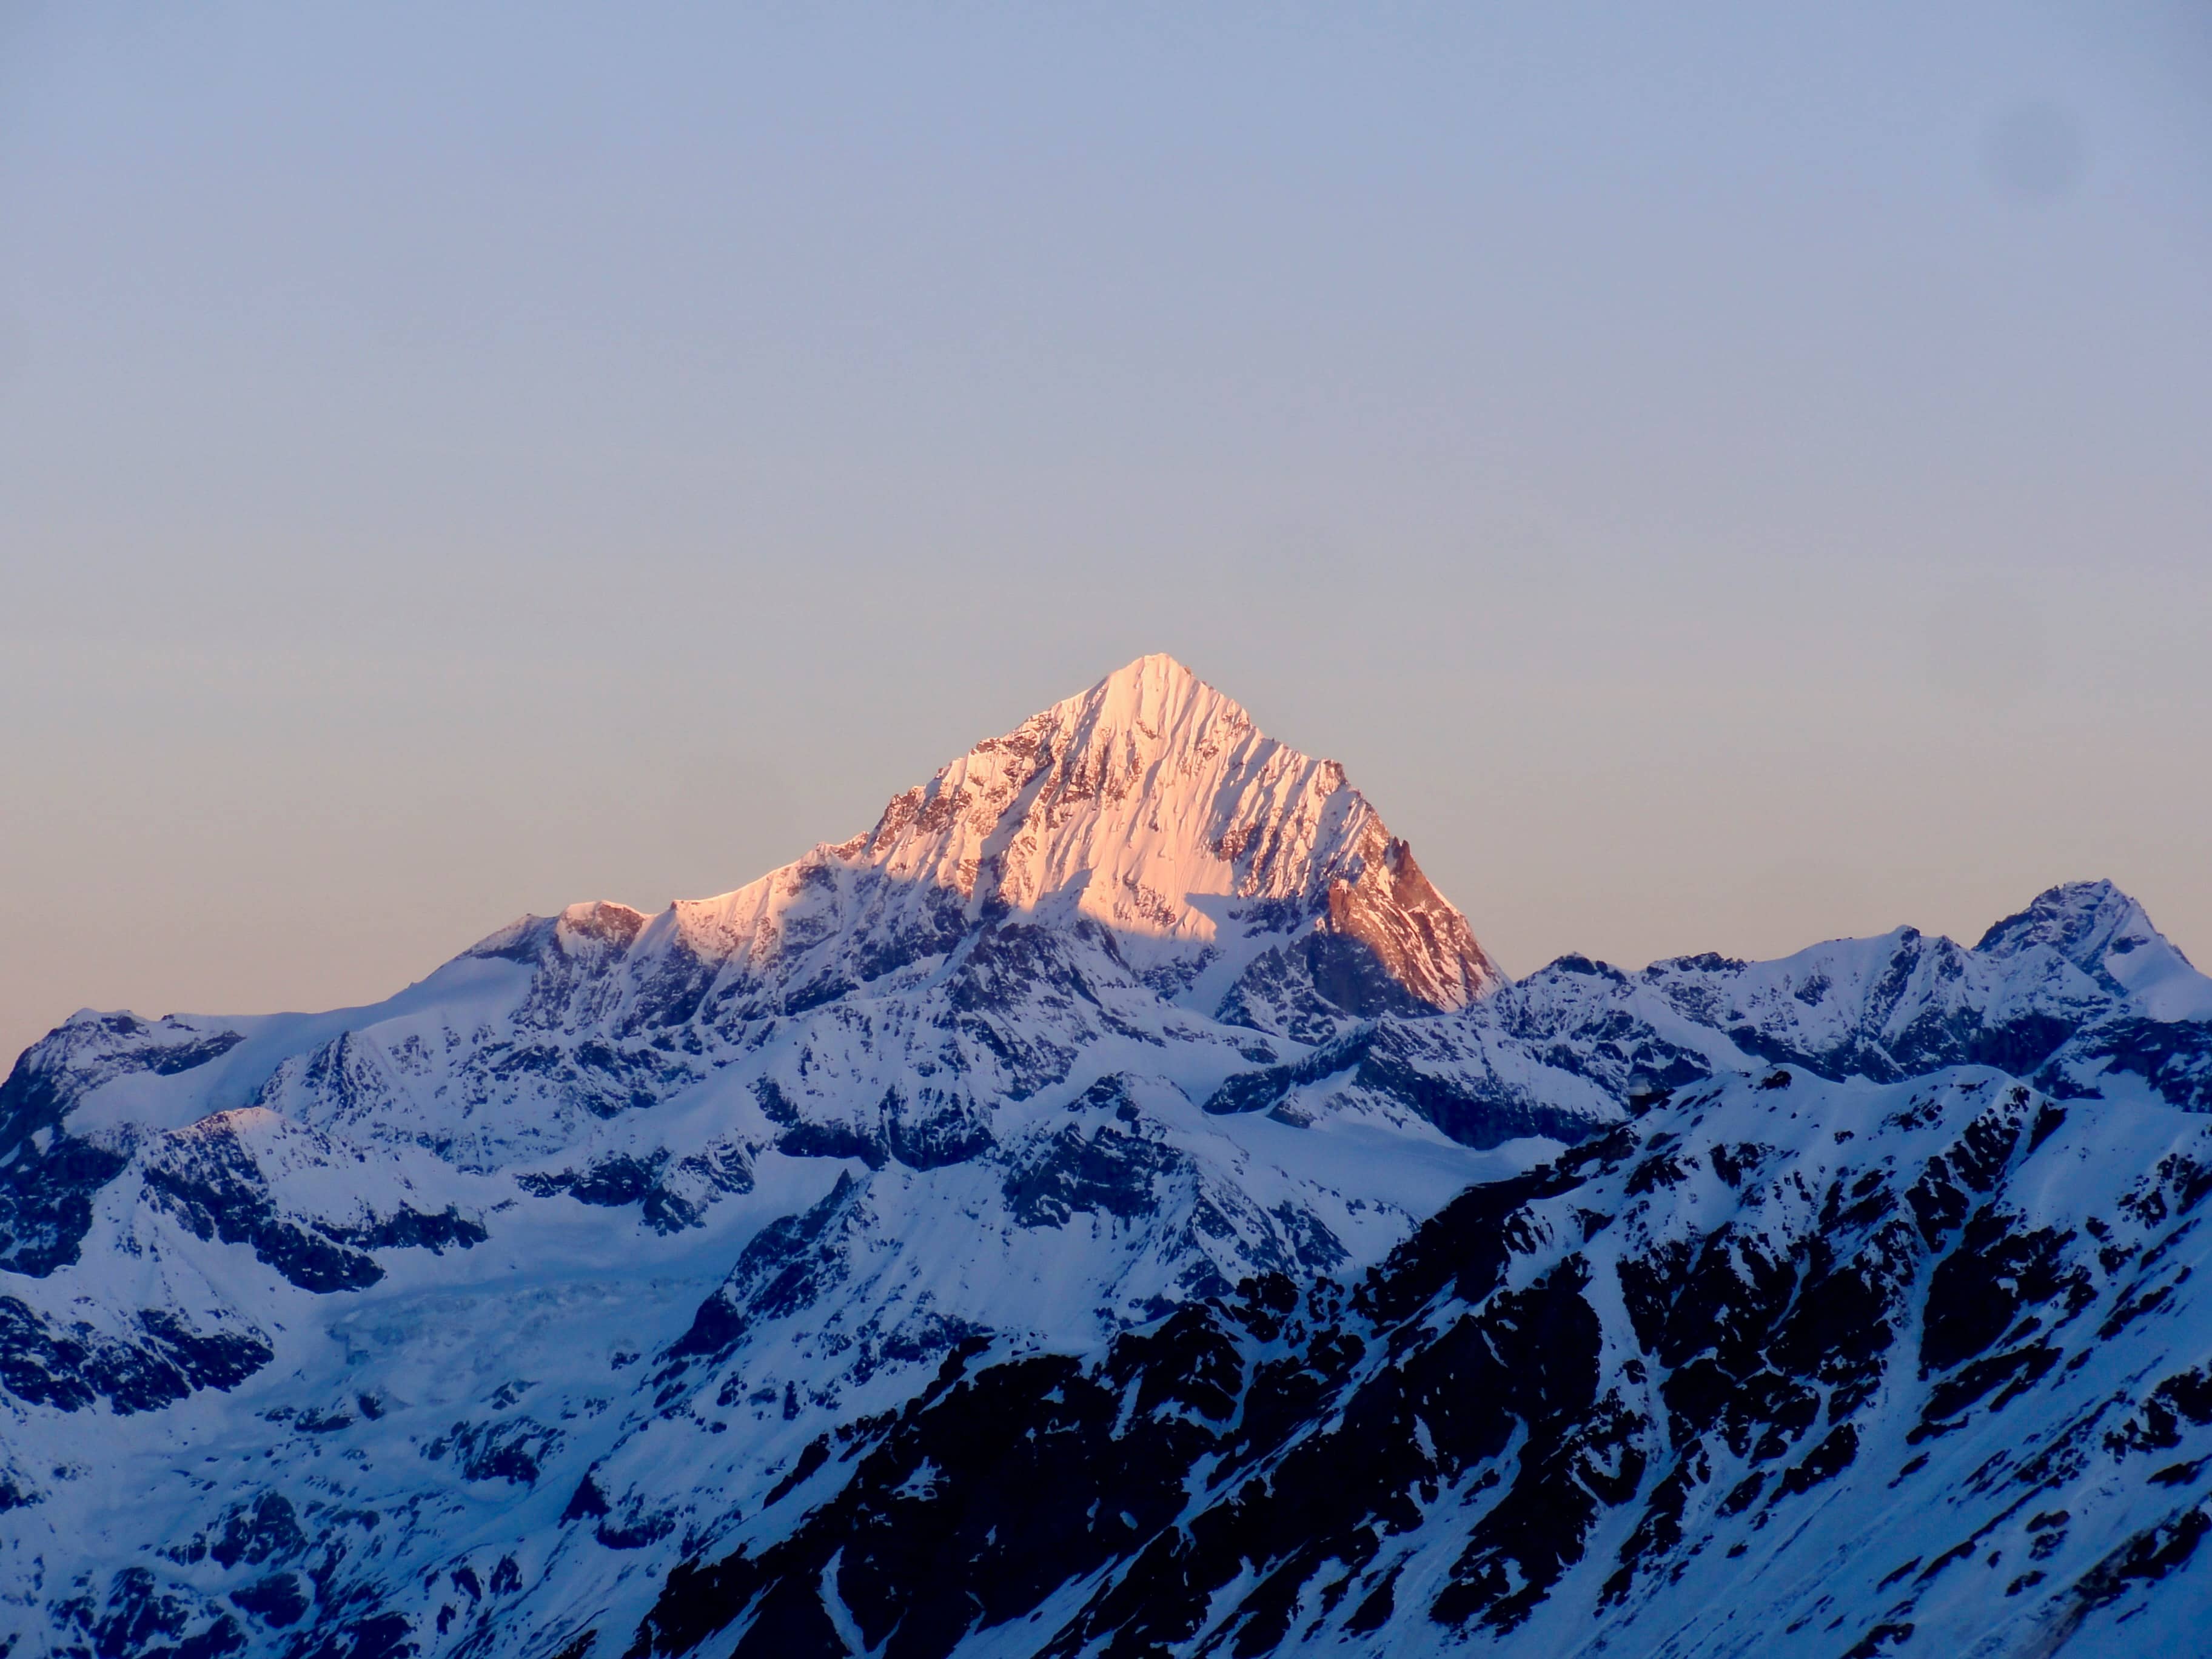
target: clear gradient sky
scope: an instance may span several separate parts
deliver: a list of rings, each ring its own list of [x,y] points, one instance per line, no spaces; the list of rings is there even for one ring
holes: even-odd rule
[[[944,760],[1145,651],[1173,651],[1294,744],[1340,759],[1510,969],[1574,948],[1630,964],[1687,949],[1765,954],[1906,922],[1966,938],[2056,879],[2110,875],[2208,967],[2212,962],[2212,9],[2201,4],[880,6],[0,4],[0,1048],[12,1051],[79,1006],[242,1012],[379,999],[523,910],[714,893],[855,830]]]

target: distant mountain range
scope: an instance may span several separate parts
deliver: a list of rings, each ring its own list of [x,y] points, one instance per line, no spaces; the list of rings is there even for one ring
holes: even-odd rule
[[[375,1007],[246,1018],[81,1012],[23,1054],[0,1088],[0,1659],[323,1659],[1227,1654],[2123,1655],[2198,1651],[2212,1582],[2212,1310],[2194,1279],[2212,1170],[2212,986],[2109,884],[2057,887],[1967,947],[1907,929],[1760,963],[1685,956],[1631,973],[1574,956],[1510,981],[1336,764],[1290,750],[1176,662],[1146,657],[890,801],[876,825],[726,895],[650,915],[605,902],[523,919]]]

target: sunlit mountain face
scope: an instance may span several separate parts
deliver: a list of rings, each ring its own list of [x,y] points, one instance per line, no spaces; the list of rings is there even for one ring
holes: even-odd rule
[[[82,1012],[23,1054],[0,1094],[0,1655],[151,1659],[796,1655],[2155,1653],[2191,1651],[2211,1604],[2212,1312],[2195,1277],[2212,1173],[2212,988],[2126,896],[2101,882],[2054,888],[1969,947],[1905,930],[1759,963],[1690,955],[1630,972],[1573,956],[1511,981],[1334,762],[1300,755],[1171,659],[1147,657],[975,749],[889,804],[875,825],[726,894],[648,915],[604,902],[518,921],[375,1007],[248,1018]]]

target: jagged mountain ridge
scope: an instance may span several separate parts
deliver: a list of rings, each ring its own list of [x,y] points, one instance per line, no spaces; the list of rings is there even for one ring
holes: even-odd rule
[[[1262,735],[1241,708],[1166,656],[1151,656],[977,748],[888,805],[874,829],[715,899],[678,905],[639,941],[721,970],[709,1000],[794,1012],[949,947],[988,917],[1100,924],[1139,975],[1179,1006],[1212,1012],[1227,998],[1267,1002],[1249,981],[1255,958],[1286,950],[1282,933],[1308,928],[1338,947],[1307,966],[1332,1004],[1355,1015],[1460,1007],[1501,978],[1458,912],[1439,896],[1335,762],[1313,760]]]
[[[1719,1061],[1733,1066],[1759,1060],[1801,1065],[1824,1077],[1893,1081],[1957,1062],[1996,1065],[2061,1097],[2127,1095],[2195,1110],[2212,1109],[2212,1053],[2204,1042],[2212,1015],[2212,983],[2154,928],[2141,905],[2106,881],[2051,888],[2020,915],[1994,925],[1974,948],[1905,927],[1876,939],[1830,941],[1771,963],[1748,963],[1710,954],[1662,960],[1633,975],[1572,956],[1511,987],[1475,1017],[1539,1048],[1602,1038],[1628,1060],[1607,1078],[1624,1095],[1696,1080],[1711,1071],[1716,1032],[1727,1039]]]
[[[24,1588],[0,1603],[40,1650],[136,1659],[185,1643],[210,1653],[540,1652],[592,1629],[610,1651],[678,1582],[783,1527],[824,1445],[855,1446],[915,1401],[953,1356],[977,1373],[1013,1355],[1086,1355],[1197,1302],[1233,1307],[1239,1279],[1355,1283],[1459,1190],[1516,1178],[1568,1146],[1658,1122],[1674,1099],[1789,1065],[1842,1085],[1996,1066],[2051,1098],[2158,1122],[2206,1103],[2212,988],[2109,885],[2057,888],[1970,950],[1905,930],[1760,965],[1683,957],[1630,975],[1576,957],[1508,983],[1336,769],[1261,738],[1242,711],[1166,659],[1145,659],[895,799],[875,829],[729,895],[653,916],[602,904],[515,924],[379,1008],[239,1020],[82,1014],[25,1055],[0,1091],[0,1546]],[[1012,1629],[976,1650],[1031,1651]]]

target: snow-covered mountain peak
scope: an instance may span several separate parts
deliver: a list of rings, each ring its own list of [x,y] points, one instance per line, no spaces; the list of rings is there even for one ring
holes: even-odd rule
[[[586,901],[570,904],[552,916],[524,915],[471,946],[466,956],[530,961],[550,948],[568,956],[626,951],[652,921],[646,914],[611,901]]]
[[[789,986],[863,983],[949,951],[978,927],[1004,921],[1103,927],[1133,968],[1186,1006],[1214,1008],[1271,952],[1323,957],[1262,972],[1334,983],[1322,996],[1358,1015],[1397,1002],[1439,1010],[1463,1006],[1502,978],[1460,914],[1434,890],[1336,762],[1312,758],[1265,735],[1240,706],[1169,656],[1142,658],[949,763],[927,782],[893,798],[870,832],[830,845],[735,892],[678,906],[667,932],[691,955]]]
[[[2131,931],[2146,937],[2156,934],[2141,905],[2108,879],[2063,883],[2042,891],[2024,910],[1992,924],[1975,947],[1981,954],[2008,957],[2039,945],[2054,948],[2080,965],[2088,968],[2121,933]]]
[[[1084,692],[1064,700],[1036,718],[1091,733],[1109,741],[1125,737],[1162,750],[1202,742],[1209,726],[1250,731],[1254,722],[1239,703],[1202,680],[1178,659],[1164,653],[1152,653],[1132,661]]]
[[[2025,910],[1996,923],[1978,941],[1977,953],[2002,962],[2027,957],[2039,952],[2063,959],[2094,979],[2124,992],[2145,1016],[2159,1021],[2212,1018],[2212,981],[2197,970],[2184,954],[2160,933],[2139,902],[2107,879],[2063,884],[2040,893]]]

